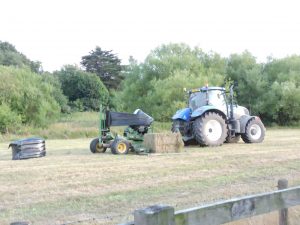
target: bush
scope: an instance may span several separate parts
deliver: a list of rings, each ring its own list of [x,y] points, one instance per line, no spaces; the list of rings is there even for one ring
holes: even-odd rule
[[[66,66],[60,70],[54,73],[60,80],[64,95],[68,97],[69,101],[69,105],[74,109],[78,111],[99,110],[100,103],[103,105],[108,105],[109,95],[108,91],[104,85],[96,75],[91,73],[85,72],[73,66]]]
[[[22,68],[22,69],[11,67],[0,66],[0,77],[1,81],[0,86],[0,103],[2,106],[3,114],[1,120],[5,122],[3,125],[11,129],[15,124],[11,118],[15,118],[16,122],[20,121],[24,124],[27,124],[39,127],[45,127],[59,117],[61,108],[53,96],[55,90],[54,86],[49,83],[44,82],[41,76],[33,72],[28,68]],[[5,112],[11,114],[9,118],[4,116]]]
[[[21,124],[21,116],[16,113],[17,112],[12,111],[8,105],[4,103],[3,102],[0,106],[0,132],[3,133],[7,133],[15,130],[19,128]]]
[[[42,78],[43,82],[50,84],[53,86],[52,91],[52,95],[56,101],[60,106],[62,114],[63,113],[70,113],[70,108],[68,105],[68,100],[66,96],[63,93],[60,81],[57,76],[54,76],[54,75],[47,72],[42,74]]]

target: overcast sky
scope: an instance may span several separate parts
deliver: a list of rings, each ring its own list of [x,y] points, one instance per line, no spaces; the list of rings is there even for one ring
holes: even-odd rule
[[[1,4],[0,19],[0,40],[9,42],[30,59],[41,61],[45,70],[49,71],[58,70],[65,64],[79,64],[82,56],[86,55],[97,46],[105,50],[112,50],[125,64],[130,56],[142,62],[151,50],[162,44],[182,42],[189,44],[191,47],[198,46],[205,51],[215,51],[223,56],[227,56],[232,53],[240,53],[247,49],[260,61],[265,61],[266,57],[271,55],[278,58],[293,54],[300,54],[300,2],[296,0],[275,0],[271,1],[257,0],[228,0],[224,1],[220,0],[136,0],[72,0],[0,0]]]

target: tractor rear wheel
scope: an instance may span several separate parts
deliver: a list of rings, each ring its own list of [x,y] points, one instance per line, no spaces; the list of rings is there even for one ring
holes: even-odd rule
[[[214,146],[219,146],[223,144],[226,138],[227,134],[227,127],[224,118],[219,114],[215,112],[208,112],[203,115],[195,120],[193,124],[193,128],[194,134],[196,140],[200,145],[213,147]]]
[[[260,143],[264,140],[265,134],[265,128],[261,120],[257,117],[254,118],[249,120],[246,125],[244,134],[242,134],[242,138],[245,143]]]
[[[114,154],[128,154],[130,147],[128,142],[124,140],[120,139],[115,139],[112,144],[111,147],[111,152]]]
[[[99,143],[99,138],[96,138],[92,140],[90,144],[90,151],[93,153],[104,153],[106,151],[106,147],[103,147],[103,145]]]

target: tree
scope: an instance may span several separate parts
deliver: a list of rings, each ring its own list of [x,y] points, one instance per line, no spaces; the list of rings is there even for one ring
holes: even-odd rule
[[[290,125],[299,123],[300,117],[300,93],[299,89],[300,83],[300,56],[294,56],[288,57],[281,59],[271,59],[265,64],[258,64],[255,59],[256,58],[247,51],[239,55],[237,54],[232,55],[228,58],[227,69],[227,73],[226,75],[228,80],[235,80],[239,82],[238,91],[238,100],[239,104],[246,106],[250,111],[252,115],[259,115],[266,124]]]
[[[68,113],[70,112],[70,108],[68,105],[68,98],[63,94],[62,85],[58,77],[53,75],[53,74],[48,72],[44,72],[41,77],[43,82],[47,83],[53,86],[52,92],[52,96],[55,98],[56,102],[60,105],[61,111],[63,113]]]
[[[229,81],[238,81],[238,86],[236,90],[238,94],[237,99],[239,104],[244,106],[248,108],[253,115],[258,115],[262,113],[261,106],[267,85],[268,85],[267,81],[264,78],[262,74],[262,66],[256,62],[255,58],[250,52],[246,51],[241,54],[231,54],[227,60],[226,75],[226,79]]]
[[[32,71],[36,73],[42,72],[41,62],[37,61],[33,61],[29,60],[26,56],[16,50],[16,48],[11,44],[7,42],[1,42],[0,40],[0,65],[9,66],[13,66],[21,68],[22,67],[27,67],[31,68]]]
[[[111,52],[113,51],[106,51],[97,46],[96,49],[91,51],[89,55],[83,56],[82,59],[81,63],[87,72],[95,73],[98,76],[108,89],[117,89],[120,83],[123,78],[121,72],[122,70],[121,61],[116,55]]]
[[[41,76],[33,72],[28,68],[19,68],[3,66],[0,66],[0,77],[1,81],[0,86],[0,128],[2,132],[6,130],[11,130],[12,127],[20,123],[41,127],[45,127],[58,118],[61,110],[59,105],[53,96],[54,88],[50,83],[44,82]]]
[[[109,95],[108,91],[102,82],[98,78],[95,74],[90,73],[83,71],[78,68],[74,66],[67,65],[63,67],[60,71],[55,71],[54,75],[58,76],[61,82],[61,86],[64,94],[68,97],[70,106],[76,109],[81,111],[86,110],[98,110],[100,103],[103,105],[108,105]]]
[[[300,56],[295,55],[281,59],[272,59],[264,66],[263,70],[263,74],[264,78],[268,81],[268,88],[266,88],[264,98],[264,103],[262,106],[262,112],[265,118],[271,123],[275,123],[281,125],[288,125],[295,124],[299,123],[300,119]]]
[[[186,106],[185,94],[182,88],[191,88],[204,86],[208,81],[210,85],[220,85],[225,77],[217,72],[225,71],[225,60],[213,53],[209,54],[204,53],[201,49],[196,48],[192,49],[188,46],[184,44],[171,44],[158,47],[149,54],[144,63],[139,64],[131,58],[130,63],[126,68],[125,73],[125,79],[122,83],[122,89],[115,95],[114,104],[119,111],[131,111],[140,108],[154,117],[157,121],[169,121],[173,113],[180,108]]]

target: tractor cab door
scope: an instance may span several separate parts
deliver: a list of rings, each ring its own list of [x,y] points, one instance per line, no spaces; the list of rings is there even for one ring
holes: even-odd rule
[[[228,116],[227,114],[229,109],[227,109],[227,105],[225,92],[224,89],[215,87],[216,88],[211,88],[200,90],[202,91],[195,92],[190,94],[189,103],[189,107],[192,111],[193,112],[204,106],[212,106],[217,109],[221,111],[226,115]]]
[[[224,112],[224,114],[228,116],[227,113],[227,112],[229,109],[227,110],[226,96],[224,92],[220,90],[211,90],[213,91],[209,91],[209,105],[211,105],[215,106],[215,107],[223,112]]]

